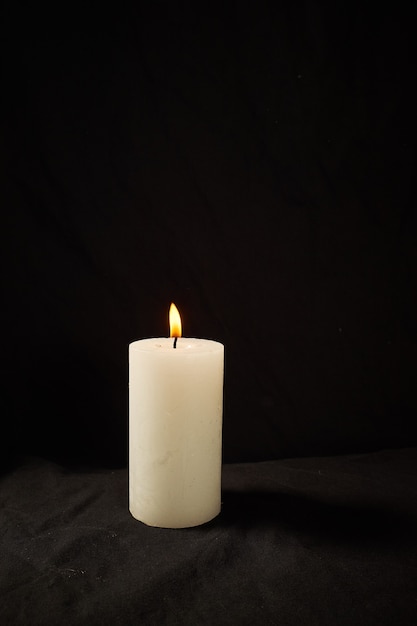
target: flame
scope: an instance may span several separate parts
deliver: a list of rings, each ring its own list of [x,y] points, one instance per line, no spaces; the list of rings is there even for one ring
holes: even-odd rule
[[[170,337],[182,337],[182,329],[181,318],[178,310],[174,303],[171,303],[169,313]]]

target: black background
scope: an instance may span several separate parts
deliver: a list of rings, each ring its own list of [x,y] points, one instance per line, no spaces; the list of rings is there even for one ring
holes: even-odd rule
[[[69,4],[50,10],[13,3],[4,12],[5,173],[2,237],[4,286],[2,358],[4,373],[2,457],[12,459],[17,454],[37,455],[62,462],[124,467],[127,455],[127,344],[141,337],[166,335],[169,303],[175,301],[183,317],[184,335],[220,340],[226,346],[224,461],[229,462],[372,450],[387,446],[416,445],[416,232],[414,166],[416,97],[412,14],[400,5],[388,8],[365,3],[304,2],[271,5],[228,3],[220,10],[153,3],[146,8],[113,7],[77,11]]]

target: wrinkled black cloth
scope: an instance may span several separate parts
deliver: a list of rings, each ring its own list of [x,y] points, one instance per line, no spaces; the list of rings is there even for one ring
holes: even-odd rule
[[[414,63],[415,21],[413,7],[351,2],[334,3],[309,1],[298,3],[223,3],[221,10],[181,8],[174,4],[136,3],[67,11],[63,20],[61,7],[5,3],[4,153],[5,177],[1,237],[4,388],[2,402],[7,405],[0,444],[0,458],[13,453],[102,466],[126,466],[127,412],[127,346],[137,338],[167,336],[169,303],[173,300],[182,314],[184,336],[218,340],[225,345],[224,461],[230,463],[365,452],[390,447],[417,446],[417,284],[415,164],[417,94]]]
[[[0,623],[6,625],[155,625],[252,624],[385,625],[417,623],[417,448],[345,456],[289,459],[223,466],[223,499],[221,515],[208,524],[190,529],[175,530],[151,528],[132,518],[128,510],[126,469],[107,470],[67,468],[41,458],[27,458],[1,478]]]

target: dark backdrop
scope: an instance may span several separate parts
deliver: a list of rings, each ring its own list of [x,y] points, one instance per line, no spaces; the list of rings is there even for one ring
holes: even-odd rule
[[[11,460],[17,454],[39,455],[63,462],[124,466],[127,454],[127,346],[137,338],[166,335],[168,305],[174,300],[182,314],[185,335],[217,339],[226,345],[224,461],[242,461],[345,452],[417,444],[415,371],[416,357],[416,228],[414,174],[415,121],[415,67],[411,60],[414,36],[412,15],[399,6],[374,9],[372,3],[315,1],[265,5],[230,3],[220,11],[154,3],[146,9],[105,8],[76,11],[69,5],[51,11],[12,3],[4,14],[5,169],[2,236],[4,288],[2,454]]]

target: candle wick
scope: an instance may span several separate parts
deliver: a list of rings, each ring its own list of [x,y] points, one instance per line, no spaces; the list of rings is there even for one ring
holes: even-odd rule
[[[173,347],[175,350],[176,346],[178,337],[175,337],[174,340]]]

